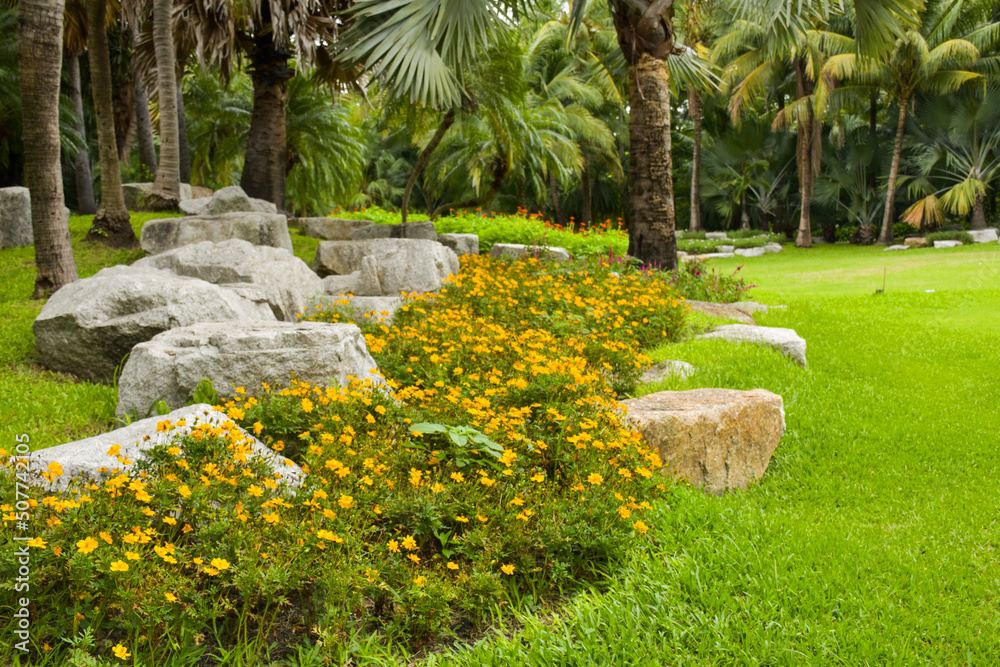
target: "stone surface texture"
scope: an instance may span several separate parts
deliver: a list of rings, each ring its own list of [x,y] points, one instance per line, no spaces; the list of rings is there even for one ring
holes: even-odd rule
[[[770,242],[763,246],[766,253],[778,253],[782,252],[783,248],[780,243]]]
[[[719,495],[732,490],[745,488],[762,477],[785,430],[783,401],[780,396],[761,389],[746,391],[722,389],[698,389],[678,392],[666,391],[623,401],[628,411],[628,419],[638,428],[647,444],[657,448],[663,464],[663,471],[681,478],[709,493]]]
[[[472,234],[447,233],[438,235],[437,241],[450,248],[459,256],[466,255],[478,255],[480,252],[478,235]]]
[[[210,378],[221,399],[232,398],[234,386],[243,386],[250,395],[260,389],[262,383],[286,386],[292,378],[318,385],[347,385],[349,375],[361,380],[370,379],[378,385],[385,383],[377,373],[377,364],[368,352],[361,330],[355,324],[308,322],[242,322],[237,325],[230,323],[202,323],[172,329],[134,347],[119,381],[119,396],[116,414],[120,416],[136,409],[143,414],[159,399],[174,409],[189,401],[202,378]]]
[[[249,212],[269,214],[277,214],[276,204],[262,200],[249,197],[239,186],[231,186],[217,191],[212,196],[181,202],[180,211],[186,215],[204,216],[236,212]]]
[[[71,479],[78,476],[97,481],[109,476],[116,470],[125,471],[141,459],[147,449],[170,442],[175,436],[189,434],[198,423],[225,424],[231,420],[222,413],[205,404],[196,404],[178,409],[166,415],[146,418],[119,429],[100,435],[34,452],[28,456],[29,471],[41,474],[52,462],[62,465],[63,474],[47,484],[49,489],[55,491],[66,489]],[[281,475],[282,482],[294,487],[300,486],[304,475],[300,467],[290,460],[274,452],[246,431],[240,429],[251,458],[258,457],[268,462],[272,470]],[[185,419],[186,425],[161,433],[156,425],[165,420],[175,422]],[[133,463],[127,465],[107,453],[115,444],[121,448],[119,454]]]
[[[726,240],[729,238],[725,232],[707,232],[705,236],[706,240]]]
[[[372,239],[360,241],[326,241],[319,244],[312,268],[321,277],[332,275],[345,276],[359,271],[359,281],[365,283],[365,291],[370,292],[372,272],[376,277],[381,296],[392,296],[407,292],[429,292],[437,290],[448,277],[459,272],[460,266],[456,255],[452,250],[434,241],[417,239]],[[364,296],[380,296],[368,293]]]
[[[935,240],[934,243],[934,248],[940,249],[943,248],[948,248],[959,247],[963,245],[962,241],[952,240]]]
[[[768,251],[763,247],[754,247],[752,248],[740,248],[735,250],[735,254],[741,256],[750,258],[751,257],[758,257],[763,256]]]
[[[148,254],[153,255],[186,245],[208,241],[217,243],[231,239],[241,239],[259,246],[270,246],[293,251],[286,216],[270,213],[233,212],[215,215],[179,217],[151,220],[143,226],[140,243],[142,247]]]
[[[309,237],[327,240],[351,240],[351,234],[354,229],[371,226],[375,226],[373,222],[368,220],[360,220],[318,217],[299,218],[296,222],[302,234]]]
[[[27,247],[33,245],[33,235],[30,194],[28,189],[24,187],[0,188],[0,248],[13,247]]]
[[[922,237],[910,237],[904,239],[904,244],[912,248],[922,248],[927,246],[927,240]]]
[[[799,336],[794,330],[785,328],[753,326],[742,324],[718,326],[714,331],[698,336],[699,339],[720,339],[735,342],[743,342],[766,345],[776,349],[803,367],[807,366],[806,357],[806,341]]]
[[[152,191],[153,183],[125,183],[121,185],[126,207],[130,210],[143,210],[147,205],[147,199]],[[179,190],[180,202],[185,202],[193,199],[192,188],[191,184],[181,183]]]
[[[536,256],[540,259],[552,259],[558,261],[565,261],[571,258],[570,253],[565,249],[560,247],[546,246],[538,246],[519,244],[504,244],[498,243],[493,245],[490,252],[490,256],[494,258],[505,257],[511,257],[517,259]]]
[[[734,304],[717,303],[692,300],[686,300],[685,302],[693,311],[717,318],[734,320],[749,325],[756,325],[750,313]]]
[[[983,230],[969,230],[968,232],[973,238],[975,243],[979,244],[982,243],[998,242],[999,239],[997,229],[993,228],[988,228]]]
[[[675,360],[665,360],[649,367],[640,378],[640,382],[645,383],[650,383],[659,381],[669,377],[675,377],[684,380],[697,370],[695,366],[687,362]]]
[[[912,246],[906,245],[902,245],[896,244],[898,245],[892,245],[885,248],[884,251],[895,251],[908,250]]]
[[[163,331],[200,322],[275,321],[273,313],[227,289],[198,279],[178,276],[157,269],[116,266],[101,270],[95,275],[65,286],[52,295],[33,324],[35,340],[42,362],[51,369],[70,373],[94,382],[111,382],[116,368],[136,344],[149,340]]]
[[[275,305],[281,311],[275,315],[286,321],[294,321],[310,298],[324,292],[322,280],[300,259],[285,249],[268,246],[257,246],[241,239],[231,239],[218,243],[208,241],[184,246],[139,260],[132,265],[139,268],[147,267],[167,270],[177,275],[193,277],[215,284],[247,283],[275,288],[282,295]]]

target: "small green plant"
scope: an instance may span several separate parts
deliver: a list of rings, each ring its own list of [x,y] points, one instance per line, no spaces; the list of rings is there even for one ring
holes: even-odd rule
[[[192,399],[194,404],[203,404],[216,405],[219,401],[218,394],[213,385],[212,381],[208,378],[201,378],[196,388]]]
[[[422,422],[409,427],[412,432],[435,435],[440,434],[445,442],[454,445],[455,450],[453,454],[454,462],[457,467],[466,473],[471,466],[486,464],[499,468],[496,462],[500,460],[505,449],[482,432],[467,426],[450,426],[436,423]],[[428,449],[419,443],[412,443],[408,446]]]
[[[968,232],[962,231],[943,231],[927,234],[925,237],[928,243],[932,245],[934,241],[960,241],[966,245],[970,245],[974,244],[974,240]]]

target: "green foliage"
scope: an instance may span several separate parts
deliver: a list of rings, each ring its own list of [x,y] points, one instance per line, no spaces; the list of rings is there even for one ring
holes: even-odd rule
[[[687,299],[705,301],[727,303],[741,301],[754,286],[737,275],[741,268],[736,269],[731,275],[726,276],[712,267],[711,271],[701,260],[690,260],[681,262],[678,269],[672,272],[669,282],[675,289]]]
[[[931,244],[935,241],[941,241],[945,240],[954,241],[960,241],[966,245],[970,245],[974,244],[974,239],[968,232],[960,231],[940,231],[925,235],[925,239]]]

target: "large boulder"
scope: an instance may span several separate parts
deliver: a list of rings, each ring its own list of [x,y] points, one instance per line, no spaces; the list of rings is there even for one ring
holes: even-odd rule
[[[705,235],[706,240],[727,240],[728,238],[726,232],[707,232]]]
[[[350,230],[350,240],[360,240],[383,239],[392,238],[392,225],[373,224],[366,226],[359,226]]]
[[[350,239],[355,240],[364,240],[382,238],[419,239],[437,241],[437,232],[432,221],[414,221],[395,225],[373,224],[369,226],[359,226],[351,230]]]
[[[766,253],[778,253],[782,252],[783,248],[781,244],[773,242],[769,242],[763,246]]]
[[[490,256],[494,258],[509,257],[516,259],[520,259],[526,257],[536,257],[540,259],[552,259],[558,261],[568,261],[571,257],[570,253],[564,248],[549,246],[538,246],[519,244],[504,244],[498,243],[491,246]]]
[[[734,254],[749,258],[763,256],[767,252],[764,246],[759,247],[745,248],[739,248],[734,251]]]
[[[973,238],[974,242],[978,244],[983,243],[998,242],[998,231],[994,228],[986,228],[988,229],[976,230],[969,230],[967,233]]]
[[[202,378],[209,378],[222,400],[234,396],[234,385],[242,386],[251,394],[259,390],[263,383],[287,385],[292,378],[318,385],[346,385],[350,377],[384,385],[375,362],[368,352],[361,330],[355,324],[308,322],[244,322],[238,323],[203,323],[172,329],[134,347],[119,380],[117,415],[121,416],[137,409],[141,415],[160,399],[173,409],[190,400]]]
[[[908,237],[904,239],[904,244],[909,247],[914,248],[922,248],[927,247],[928,243],[925,237]]]
[[[687,362],[676,360],[665,360],[649,367],[643,374],[640,379],[640,383],[650,383],[657,382],[672,377],[676,377],[682,380],[687,378],[698,369],[694,366]]]
[[[326,240],[352,240],[352,230],[365,227],[375,226],[372,221],[321,217],[313,217],[309,218],[299,218],[296,222],[302,234],[306,236]]]
[[[903,244],[895,244],[897,245],[892,245],[885,248],[884,247],[884,251],[903,251],[908,250],[911,246]]]
[[[212,196],[181,202],[180,209],[183,214],[196,216],[215,215],[237,212],[249,212],[269,214],[277,214],[277,209],[274,203],[249,197],[240,186],[230,186],[217,191]]]
[[[146,208],[148,203],[148,198],[152,191],[153,183],[125,183],[121,185],[126,207],[130,210],[142,210]],[[180,202],[185,202],[192,199],[192,185],[181,182],[179,192]]]
[[[478,255],[480,252],[478,235],[474,234],[447,233],[437,235],[438,242],[452,249],[458,256],[467,255]]]
[[[30,194],[28,189],[24,187],[11,187],[7,188],[0,188],[0,248],[13,247],[25,247],[33,245],[33,235]]]
[[[665,391],[623,401],[628,411],[628,419],[638,428],[647,444],[656,448],[663,463],[663,471],[684,479],[709,493],[718,495],[737,488],[744,488],[762,477],[785,429],[783,401],[780,396],[761,389],[746,391],[723,389],[699,389],[679,392]]]
[[[785,328],[753,326],[742,324],[718,326],[714,331],[698,336],[699,339],[719,339],[734,342],[744,342],[769,346],[779,351],[803,367],[807,366],[806,357],[806,341],[799,336],[794,330]]]
[[[935,240],[933,243],[933,247],[937,249],[946,248],[960,247],[963,245],[963,241],[954,240]]]
[[[90,480],[99,481],[119,472],[126,472],[144,457],[146,450],[172,441],[174,437],[188,434],[199,424],[204,423],[222,427],[232,422],[226,415],[205,404],[197,404],[181,408],[163,416],[155,416],[136,421],[125,427],[104,434],[57,446],[36,451],[26,456],[29,472],[39,476],[47,471],[49,464],[58,463],[64,472],[46,485],[53,491],[65,490],[72,479],[78,476]],[[264,459],[283,482],[293,487],[300,486],[304,475],[300,467],[291,460],[277,454],[246,431],[237,427],[242,439],[241,446],[247,448],[250,457]],[[182,420],[184,424],[164,431],[157,426],[166,420],[175,425]],[[120,448],[117,455],[109,455],[109,451],[116,445]]]
[[[293,322],[311,297],[324,292],[322,281],[305,263],[286,249],[267,246],[256,246],[242,239],[231,239],[217,243],[208,241],[184,246],[142,259],[132,265],[138,268],[146,267],[167,270],[177,275],[193,277],[215,284],[223,285],[244,283],[272,287],[279,296],[278,301],[273,304],[278,319]]]
[[[271,213],[234,212],[217,215],[180,217],[151,220],[143,226],[140,243],[142,247],[148,254],[153,255],[186,245],[209,241],[217,243],[231,239],[242,239],[254,245],[284,248],[290,252],[293,250],[285,216]]]
[[[51,369],[70,373],[94,382],[111,382],[116,368],[135,345],[171,328],[202,322],[274,321],[273,313],[227,289],[204,281],[150,268],[116,266],[101,270],[95,275],[66,285],[52,295],[33,324],[35,340],[42,362]]]
[[[404,292],[428,292],[437,290],[448,277],[459,272],[460,266],[456,255],[452,250],[434,241],[418,239],[373,239],[358,241],[326,241],[319,244],[312,268],[322,278],[331,275],[346,276],[357,271],[362,285],[372,289],[376,277],[380,294],[371,294],[371,289],[366,289],[366,296],[382,296],[398,295]],[[357,294],[361,293],[342,286],[346,291]]]

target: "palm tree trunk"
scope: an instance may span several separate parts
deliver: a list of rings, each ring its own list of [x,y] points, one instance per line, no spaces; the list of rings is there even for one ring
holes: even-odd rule
[[[285,186],[287,157],[286,134],[287,80],[295,73],[287,67],[290,54],[287,50],[278,51],[274,43],[272,33],[267,33],[254,38],[255,50],[251,56],[252,75],[254,86],[254,101],[241,186],[249,196],[273,202],[281,212],[285,206]],[[270,13],[265,2],[264,8],[265,20],[270,20]]]
[[[77,195],[77,212],[82,215],[92,215],[96,213],[97,207],[94,191],[89,154],[86,142],[86,130],[84,121],[79,61],[79,54],[68,53],[66,57],[66,65],[69,82],[69,93],[73,106],[74,111],[79,120],[76,124],[76,129],[84,141],[83,146],[74,158],[74,171]]]
[[[549,175],[549,186],[550,194],[553,210],[554,222],[561,227],[565,225],[565,223],[559,195],[558,182],[554,175],[550,170]]]
[[[645,263],[669,271],[677,268],[675,236],[676,223],[672,179],[669,72],[665,61],[644,53],[630,67],[630,110],[629,125],[630,147],[629,153],[630,165],[629,199],[632,216],[629,232],[629,254]]]
[[[148,202],[149,209],[157,210],[178,210],[180,198],[179,143],[177,116],[177,90],[174,45],[171,16],[172,0],[154,0],[153,13],[153,37],[157,67],[157,82],[160,113],[160,127],[161,147],[157,172]]]
[[[887,194],[882,227],[878,240],[879,244],[891,244],[893,240],[893,234],[892,225],[895,218],[894,208],[895,198],[895,192],[904,135],[907,110],[909,103],[909,95],[903,95],[900,101],[898,122],[893,154],[887,186]]]
[[[750,219],[748,212],[746,202],[746,193],[744,192],[741,197],[741,229],[746,230],[751,230]]]
[[[177,102],[177,118],[179,150],[179,178],[181,183],[191,183],[191,156],[186,125],[182,86],[181,85],[181,78],[183,74],[183,68],[180,68],[177,78],[177,90],[176,94]]]
[[[688,87],[689,110],[693,123],[693,153],[691,165],[690,219],[689,230],[693,232],[701,231],[702,227],[700,216],[700,176],[702,129],[703,119],[701,101],[693,87]]]
[[[34,237],[36,272],[33,298],[41,298],[78,279],[73,257],[68,223],[64,213],[64,198],[60,163],[59,98],[64,0],[20,0],[18,10],[18,32],[17,39],[19,86],[23,108],[30,111],[32,121],[23,123],[24,178],[31,195],[32,230]]]
[[[797,153],[801,206],[799,227],[795,243],[796,247],[810,248],[812,244],[811,223],[811,199],[813,188],[813,134],[815,126],[813,109],[811,103],[808,107],[807,121],[798,123],[797,138]],[[805,64],[802,58],[797,58],[796,63],[797,94],[800,99],[811,93],[808,89],[809,83],[805,75]]]
[[[581,175],[582,202],[581,211],[581,215],[575,227],[576,231],[591,225],[593,216],[592,209],[592,190],[591,175],[589,161],[585,154],[583,157],[583,167]]]
[[[116,248],[132,248],[138,245],[123,197],[114,120],[111,71],[107,32],[103,29],[88,30],[88,50],[92,88],[97,124],[99,159],[101,170],[101,198],[100,207],[86,236],[87,240],[95,240]],[[106,22],[107,0],[87,0],[88,26],[104,26]]]
[[[419,176],[422,172],[434,151],[442,140],[445,134],[455,121],[455,111],[453,108],[448,110],[430,141],[420,154],[412,170],[404,189],[401,205],[401,222],[406,224],[410,196]]]
[[[985,213],[985,199],[984,195],[980,194],[976,196],[973,212],[971,228],[974,230],[981,230],[987,228]]]
[[[157,171],[157,159],[155,145],[148,104],[148,97],[141,80],[136,72],[135,95],[135,110],[140,164],[155,178]]]

